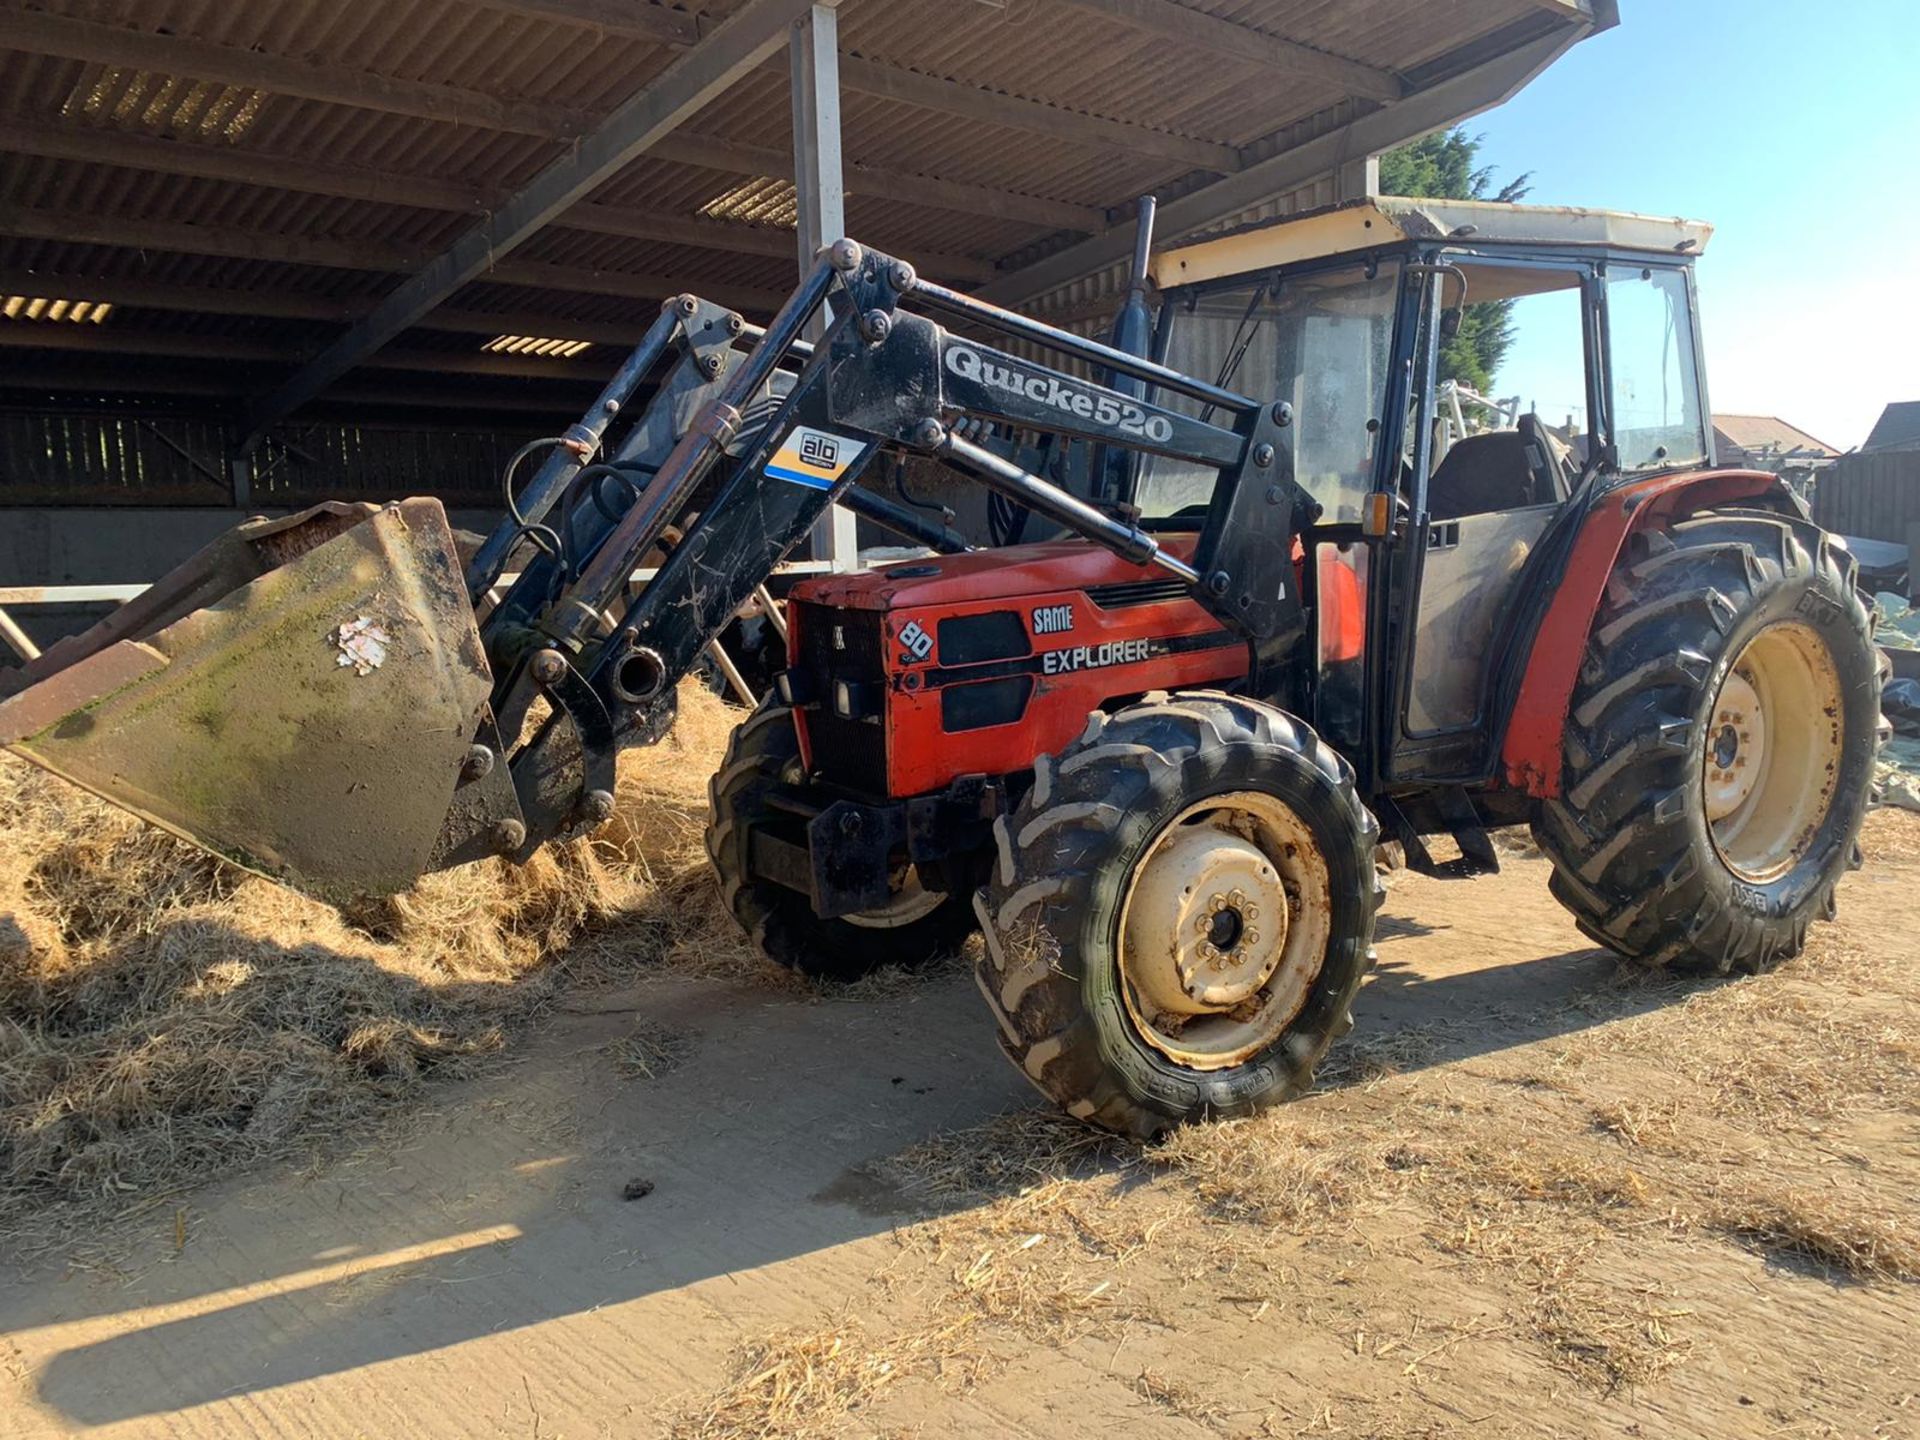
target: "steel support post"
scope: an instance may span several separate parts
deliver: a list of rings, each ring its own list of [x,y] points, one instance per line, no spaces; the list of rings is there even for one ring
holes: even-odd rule
[[[811,270],[819,250],[845,235],[844,173],[841,149],[839,61],[835,5],[819,3],[793,23],[790,47],[792,123],[797,212],[798,264],[802,275]],[[849,510],[836,504],[814,530],[812,540],[814,557],[828,561],[835,572],[858,569],[856,518]]]

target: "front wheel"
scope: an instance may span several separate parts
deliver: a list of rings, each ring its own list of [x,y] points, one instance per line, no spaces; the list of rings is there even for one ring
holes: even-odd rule
[[[816,916],[807,897],[755,874],[749,861],[754,830],[781,822],[768,800],[777,786],[801,780],[798,741],[791,710],[768,700],[734,731],[721,767],[711,781],[706,847],[727,909],[764,956],[778,964],[817,978],[848,981],[886,965],[910,966],[956,950],[973,930],[973,916],[963,894],[925,888],[914,865],[902,864],[892,878],[892,892],[885,906],[828,920]]]
[[[1555,868],[1550,887],[1589,937],[1644,965],[1710,973],[1755,972],[1800,953],[1811,921],[1834,916],[1836,885],[1855,857],[1878,746],[1880,671],[1868,614],[1853,586],[1851,559],[1814,525],[1769,513],[1709,513],[1635,537],[1596,618],[1566,725],[1563,796],[1542,805],[1534,835]]]
[[[1012,815],[997,822],[997,869],[976,901],[988,942],[976,976],[1000,1026],[1002,1047],[1027,1077],[1070,1115],[1145,1139],[1189,1120],[1248,1113],[1304,1091],[1331,1043],[1351,1027],[1350,1003],[1366,971],[1380,889],[1373,865],[1378,826],[1356,795],[1351,769],[1301,721],[1263,704],[1211,692],[1153,696],[1110,717],[1096,713],[1077,742],[1036,766],[1035,785]]]

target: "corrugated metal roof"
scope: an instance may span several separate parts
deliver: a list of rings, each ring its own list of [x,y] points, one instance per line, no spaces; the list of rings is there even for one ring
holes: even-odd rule
[[[1920,401],[1891,403],[1886,407],[1862,449],[1871,452],[1920,448]]]
[[[0,291],[15,293],[26,271],[116,289],[103,335],[198,337],[211,358],[223,339],[284,346],[292,364],[474,223],[474,203],[498,204],[581,132],[674,61],[675,47],[630,32],[651,18],[710,30],[739,0],[656,6],[633,0],[633,22],[612,29],[554,18],[563,5],[487,0],[0,0]],[[909,82],[945,84],[969,117],[843,86],[842,127],[849,173],[848,230],[941,276],[942,264],[978,278],[1047,246],[1058,227],[904,184],[915,178],[1094,212],[1121,211],[1139,192],[1195,185],[1195,166],[1114,138],[1075,134],[1091,118],[1124,125],[1150,150],[1174,141],[1260,153],[1269,136],[1352,112],[1347,86],[1199,44],[1172,43],[1081,0],[846,0],[839,13],[843,55]],[[512,314],[516,333],[545,335],[538,318],[639,331],[653,308],[649,286],[759,297],[784,291],[794,276],[774,210],[714,210],[721,198],[786,176],[645,155],[596,189],[596,218],[554,224],[513,252],[496,276],[450,298],[450,310]],[[1551,19],[1534,0],[1178,0],[1192,11],[1394,75]],[[785,156],[792,119],[783,58],[743,78],[674,136]],[[609,232],[623,227],[679,237],[693,223],[755,225],[725,245]],[[407,350],[478,348],[488,336],[427,326],[401,342]],[[33,352],[0,346],[0,387],[40,366]],[[1039,105],[1060,113],[1060,135],[1001,118]],[[1281,212],[1328,198],[1321,184],[1261,207]],[[126,359],[129,388],[169,363],[149,355]],[[1097,276],[1057,303],[1089,304],[1105,290]],[[212,309],[192,304],[195,291],[219,294]]]

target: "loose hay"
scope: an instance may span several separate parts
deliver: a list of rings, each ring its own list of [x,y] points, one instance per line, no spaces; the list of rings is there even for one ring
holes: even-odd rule
[[[681,690],[682,720],[665,743],[622,756],[617,816],[596,838],[551,848],[521,868],[495,860],[425,878],[405,896],[343,913],[241,872],[16,759],[0,754],[0,824],[10,841],[0,860],[0,1233],[18,1242],[137,1207],[180,1186],[302,1144],[334,1139],[432,1074],[500,1049],[512,1025],[541,1009],[562,979],[597,978],[676,957],[698,956],[703,968],[742,963],[746,952],[719,911],[699,850],[707,783],[738,713],[692,684]]]
[[[736,1362],[734,1378],[706,1405],[680,1415],[670,1431],[676,1440],[805,1440],[843,1435],[848,1418],[903,1374],[906,1366],[874,1345],[859,1322],[850,1317],[819,1331],[781,1330],[744,1349]]]
[[[1920,1227],[1908,1206],[1886,1204],[1858,1194],[1772,1185],[1745,1185],[1718,1197],[1707,1212],[1706,1224],[1732,1237],[1768,1251],[1797,1255],[1827,1269],[1857,1279],[1920,1280]]]
[[[601,1052],[609,1058],[617,1072],[625,1078],[657,1079],[677,1067],[693,1049],[693,1037],[656,1022],[642,1020],[637,1022],[629,1033],[601,1047]]]
[[[834,1440],[860,1431],[853,1428],[863,1411],[899,1381],[913,1377],[940,1379],[954,1359],[967,1353],[974,1320],[965,1314],[878,1338],[856,1317],[843,1314],[821,1329],[780,1329],[742,1348],[736,1355],[731,1379],[706,1402],[688,1405],[672,1417],[668,1433],[676,1440]]]
[[[1719,981],[1621,973],[1502,1010],[1361,1033],[1330,1055],[1320,1092],[1255,1118],[1189,1127],[1148,1148],[1095,1137],[1044,1109],[1021,1110],[925,1140],[864,1169],[936,1215],[896,1229],[894,1253],[855,1304],[870,1305],[869,1353],[911,1353],[948,1388],[990,1384],[1033,1351],[1090,1355],[1146,1405],[1227,1434],[1474,1435],[1490,1416],[1552,1412],[1570,1433],[1602,1433],[1654,1414],[1684,1427],[1736,1340],[1809,1349],[1815,1322],[1785,1306],[1727,1329],[1747,1294],[1805,1282],[1763,1273],[1751,1254],[1875,1286],[1881,1336],[1912,1308],[1899,1283],[1920,1278],[1920,1231],[1912,1201],[1912,1117],[1920,1112],[1920,966],[1859,927],[1819,927],[1806,955],[1770,975]],[[1870,914],[1875,885],[1914,883],[1873,841],[1919,817],[1885,816],[1868,829],[1873,869],[1842,900],[1843,918]],[[906,1391],[843,1411],[836,1433],[860,1433],[922,1416]],[[1859,1368],[1828,1376],[1809,1358],[1809,1415],[1825,1420],[1843,1386],[1863,1384]],[[746,1404],[725,1435],[791,1436],[794,1414]],[[1862,1354],[1904,1412],[1912,1386],[1883,1353]],[[1770,1355],[1754,1371],[1786,1390],[1793,1372]],[[1784,1434],[1798,1412],[1784,1404],[1763,1417]]]
[[[1863,826],[1860,843],[1864,854],[1872,859],[1897,862],[1911,862],[1920,860],[1920,814],[1896,809],[1877,809],[1869,814]]]
[[[945,1132],[865,1167],[871,1176],[935,1207],[1007,1196],[1063,1178],[1084,1177],[1105,1166],[1123,1165],[1138,1158],[1138,1147],[1115,1136],[1095,1130],[1052,1109],[1026,1108],[1002,1113],[976,1125]]]

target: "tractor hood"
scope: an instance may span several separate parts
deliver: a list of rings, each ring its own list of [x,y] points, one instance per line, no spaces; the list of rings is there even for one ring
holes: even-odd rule
[[[1140,566],[1082,539],[1067,539],[964,554],[898,562],[870,570],[806,580],[792,590],[794,600],[846,609],[883,611],[1085,589],[1126,583],[1175,581],[1172,574],[1153,565]],[[1159,536],[1165,551],[1183,560],[1191,557],[1197,537],[1189,533]]]

